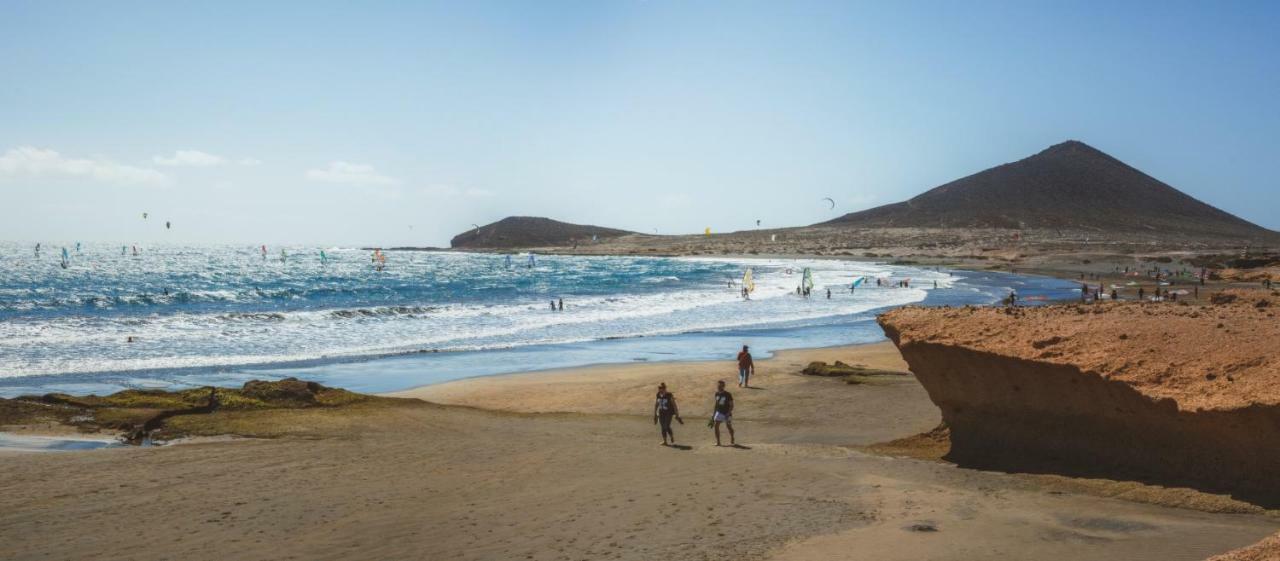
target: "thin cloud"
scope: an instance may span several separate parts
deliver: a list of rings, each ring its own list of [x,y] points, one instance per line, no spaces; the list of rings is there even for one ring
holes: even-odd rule
[[[176,150],[172,156],[154,156],[152,159],[155,164],[166,166],[175,166],[208,167],[221,165],[227,162],[227,158],[197,150]]]
[[[365,164],[358,164],[342,161],[332,161],[326,167],[308,170],[305,175],[309,179],[315,181],[356,185],[381,185],[392,186],[400,184],[400,180],[378,173],[373,166]]]
[[[132,184],[164,184],[168,179],[165,175],[157,170],[115,163],[105,159],[73,158],[65,157],[56,151],[28,146],[21,146],[9,150],[0,156],[0,177],[63,177],[84,178],[106,182]]]

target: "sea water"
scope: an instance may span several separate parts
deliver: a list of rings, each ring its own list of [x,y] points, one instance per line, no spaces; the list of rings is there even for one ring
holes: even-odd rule
[[[0,244],[0,396],[56,391],[104,393],[127,387],[183,387],[295,375],[365,391],[383,391],[469,376],[607,362],[721,358],[741,344],[754,342],[761,357],[776,349],[844,344],[882,338],[872,320],[874,312],[911,303],[990,304],[1016,289],[1025,297],[1066,298],[1073,284],[1045,279],[842,260],[556,256],[503,255],[389,250],[381,267],[368,251],[353,248],[267,247],[227,246],[164,246],[139,248],[83,243],[63,267],[59,245],[45,245],[37,255],[32,244]],[[748,301],[740,297],[741,279],[746,268],[753,269],[756,288]],[[795,294],[807,267],[816,283],[809,299]],[[856,277],[868,278],[854,291],[849,286]],[[563,300],[563,312],[551,308]]]

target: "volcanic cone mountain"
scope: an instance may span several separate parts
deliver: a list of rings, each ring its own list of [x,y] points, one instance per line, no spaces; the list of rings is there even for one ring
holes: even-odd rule
[[[1280,235],[1200,201],[1080,141],[1066,141],[1025,159],[996,167],[944,184],[906,201],[848,214],[822,225],[867,228],[905,227],[926,228],[985,228],[1094,230],[1103,233],[1136,233],[1237,239],[1244,243],[1252,241],[1276,242]]]

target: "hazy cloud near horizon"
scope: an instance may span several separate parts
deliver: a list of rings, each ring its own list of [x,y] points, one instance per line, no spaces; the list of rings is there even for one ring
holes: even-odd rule
[[[446,245],[454,233],[510,215],[536,215],[647,232],[684,233],[801,225],[904,199],[948,181],[1028,155],[1069,138],[1082,140],[1198,198],[1264,226],[1280,228],[1280,200],[1272,194],[1280,114],[1280,7],[1268,5],[1164,6],[1106,4],[1107,19],[1095,17],[1103,5],[772,3],[625,3],[291,4],[129,5],[14,2],[0,23],[0,112],[0,203],[10,211],[0,226],[2,240]],[[139,218],[142,212],[173,223],[171,231]]]

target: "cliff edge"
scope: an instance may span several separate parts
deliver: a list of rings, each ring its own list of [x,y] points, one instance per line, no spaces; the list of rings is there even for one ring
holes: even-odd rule
[[[1227,292],[1213,305],[1194,306],[1165,303],[1049,306],[1041,308],[901,308],[880,316],[879,321],[939,408],[951,432],[951,450],[946,459],[968,466],[1013,471],[1049,472],[1131,479],[1226,493],[1267,506],[1280,505],[1280,481],[1273,477],[1280,464],[1280,364],[1280,324],[1275,318],[1280,296],[1264,291]]]

